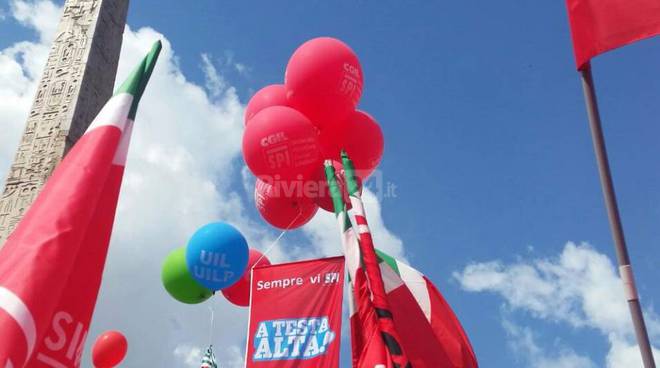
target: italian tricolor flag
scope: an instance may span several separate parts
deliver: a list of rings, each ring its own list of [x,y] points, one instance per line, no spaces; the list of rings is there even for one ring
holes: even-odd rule
[[[394,317],[395,324],[407,353],[414,367],[437,367],[476,368],[478,364],[469,340],[456,316],[439,291],[428,278],[418,271],[406,264],[388,255],[381,251],[377,250],[382,275],[388,297],[389,304]]]
[[[39,195],[0,252],[0,368],[33,367],[78,367],[98,294],[114,220],[133,124],[139,101],[153,70],[162,45],[158,42],[103,108],[80,139],[57,167]]]
[[[469,340],[456,316],[439,291],[427,277],[413,268],[381,251],[376,250],[380,272],[387,296],[388,303],[400,344],[412,366],[416,368],[477,368],[478,364]],[[326,173],[341,233],[351,287],[351,306],[350,313],[352,340],[353,366],[361,368],[391,368],[392,364],[381,357],[387,353],[379,334],[369,283],[365,274],[363,257],[360,251],[359,241],[342,198],[332,165],[326,162]],[[359,232],[369,232],[364,209],[349,159],[345,157],[344,162],[345,178]]]
[[[379,368],[392,368],[391,361],[381,336],[377,321],[377,316],[371,301],[371,292],[369,288],[365,271],[361,266],[361,259],[358,238],[350,220],[335,174],[331,161],[326,161],[325,166],[325,172],[333,202],[336,216],[340,231],[350,286],[349,296],[352,354],[352,367]]]

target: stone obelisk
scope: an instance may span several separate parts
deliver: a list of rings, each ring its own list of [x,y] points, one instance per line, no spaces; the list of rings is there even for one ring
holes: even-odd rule
[[[105,103],[112,95],[128,7],[128,0],[66,0],[62,17],[28,117],[26,127],[0,199],[0,248],[29,207],[58,163],[84,132]]]

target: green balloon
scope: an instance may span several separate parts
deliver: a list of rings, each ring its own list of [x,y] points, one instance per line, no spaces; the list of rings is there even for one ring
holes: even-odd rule
[[[161,276],[162,282],[165,288],[170,295],[177,300],[183,303],[190,304],[197,304],[203,302],[208,299],[213,295],[212,291],[206,288],[193,279],[187,268],[185,254],[185,246],[172,251],[167,257],[163,264]]]

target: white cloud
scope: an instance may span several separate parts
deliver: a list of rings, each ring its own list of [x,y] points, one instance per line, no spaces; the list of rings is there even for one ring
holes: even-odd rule
[[[61,10],[51,2],[47,1],[32,2],[18,1],[10,2],[11,15],[22,24],[38,31],[40,42],[18,42],[11,46],[0,51],[0,110],[2,114],[2,134],[0,134],[0,178],[5,178],[24,126],[27,114],[33,100],[37,83],[48,55],[50,44],[54,35]]]
[[[237,72],[242,75],[248,75],[250,71],[250,68],[244,64],[240,63],[235,63],[234,66]]]
[[[563,346],[558,346],[555,353],[548,353],[538,346],[534,333],[529,327],[522,327],[507,319],[503,319],[503,327],[510,339],[509,344],[510,349],[520,355],[525,359],[528,366],[538,368],[595,368],[596,364],[588,357],[577,354],[570,348]]]
[[[183,344],[176,347],[173,353],[175,357],[179,360],[179,364],[183,364],[188,367],[196,367],[200,364],[201,360],[202,354],[201,348],[187,344]]]
[[[206,81],[206,88],[214,98],[220,96],[223,91],[226,87],[227,83],[224,79],[220,74],[217,69],[213,63],[211,56],[208,54],[204,53],[201,55],[202,61],[202,69],[205,75]]]
[[[251,72],[251,68],[244,63],[237,61],[236,60],[234,52],[228,50],[224,51],[224,57],[220,58],[219,62],[226,71],[230,71],[235,72],[242,76],[249,76]]]
[[[201,55],[201,65],[207,79],[203,87],[188,80],[177,62],[179,57],[165,36],[148,27],[135,30],[126,27],[117,80],[119,84],[150,48],[154,40],[163,40],[163,50],[138,112],[111,245],[85,358],[89,362],[89,342],[102,331],[113,328],[123,331],[129,339],[129,352],[124,365],[132,367],[157,365],[166,366],[196,365],[199,351],[208,345],[209,319],[208,306],[213,306],[216,316],[214,344],[221,367],[242,367],[248,311],[232,306],[220,296],[198,306],[183,305],[173,300],[162,288],[160,278],[161,263],[169,251],[184,244],[195,229],[206,222],[222,219],[237,225],[246,236],[251,246],[261,249],[268,247],[279,234],[258,218],[250,218],[246,206],[253,206],[251,188],[246,196],[243,184],[252,180],[246,173],[240,152],[244,106],[233,88],[214,65],[209,54]],[[0,139],[0,176],[4,177],[11,162],[48,53],[61,11],[52,1],[15,1],[11,3],[12,16],[25,26],[38,32],[38,40],[18,42],[0,51],[0,114],[3,118]],[[340,237],[332,215],[328,214],[316,219],[301,231],[285,236],[267,256],[275,262],[324,255],[337,255],[340,251]],[[379,203],[369,199],[367,209],[378,245],[396,256],[402,256],[402,242],[383,225]],[[236,65],[231,54],[226,55],[228,65]]]
[[[226,50],[223,57],[215,57],[208,53],[201,53],[201,68],[206,78],[205,85],[211,96],[215,98],[222,94],[225,88],[229,88],[235,91],[235,87],[231,86],[227,81],[224,74],[235,75],[242,77],[248,77],[250,73],[250,69],[247,65],[235,61],[234,53]]]
[[[20,0],[12,0],[10,5],[12,16],[19,22],[25,26],[38,31],[40,43],[49,44],[53,41],[58,25],[58,21],[62,13],[62,8],[58,7],[54,2],[47,0],[28,1]]]
[[[610,348],[607,358],[607,366],[611,368],[620,368],[641,366],[641,358],[636,346],[628,309],[625,301],[622,284],[610,259],[585,243],[578,245],[568,242],[557,259],[539,259],[508,264],[498,261],[470,264],[461,271],[454,273],[454,278],[459,281],[463,289],[472,292],[491,292],[503,297],[505,307],[514,311],[521,311],[529,313],[538,319],[567,324],[575,328],[589,328],[599,332],[610,342]],[[515,328],[505,323],[505,327],[515,341],[530,341],[531,334],[527,329]],[[656,338],[656,344],[660,343],[657,326],[659,322],[656,315],[651,311],[647,311],[646,316],[652,338]],[[571,362],[579,361],[577,354],[573,359],[563,361],[565,365],[556,365],[560,367],[572,367]],[[521,349],[529,356],[541,355],[533,349]],[[630,354],[632,348],[638,354]],[[533,346],[529,342],[525,346]]]

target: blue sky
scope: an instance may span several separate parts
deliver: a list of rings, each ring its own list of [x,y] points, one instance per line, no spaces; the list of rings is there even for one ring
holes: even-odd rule
[[[385,136],[385,155],[380,167],[384,180],[397,186],[396,197],[381,199],[381,215],[388,230],[402,240],[407,260],[437,284],[466,327],[482,367],[522,367],[542,365],[520,345],[518,331],[532,331],[536,346],[554,356],[569,351],[589,358],[595,366],[605,366],[610,344],[600,325],[582,325],[517,304],[500,287],[466,286],[466,265],[498,261],[504,272],[514,266],[545,260],[556,262],[568,241],[589,243],[591,253],[607,255],[614,263],[614,253],[591,145],[579,76],[575,70],[565,6],[562,1],[530,2],[515,0],[495,2],[457,1],[287,1],[275,2],[198,0],[191,1],[132,1],[127,22],[133,30],[148,26],[163,34],[175,49],[179,69],[193,83],[203,86],[209,80],[200,55],[206,54],[225,82],[235,88],[238,100],[244,105],[254,91],[266,85],[281,82],[288,57],[300,43],[317,36],[334,36],[348,43],[360,57],[366,78],[361,107],[381,122]],[[660,40],[652,39],[600,56],[593,64],[604,127],[626,235],[644,306],[651,309],[660,301],[660,291],[653,283],[660,278],[660,124],[660,74],[657,67],[660,56]],[[0,50],[23,40],[35,40],[37,34],[10,17],[10,5],[4,0],[0,7],[6,18],[0,22]],[[251,194],[241,191],[240,160],[231,160],[235,179],[228,185],[247,204]],[[261,221],[249,204],[245,214],[254,221]],[[295,233],[292,238],[303,243],[310,239]],[[214,137],[216,146],[225,144],[221,137]]]

